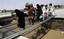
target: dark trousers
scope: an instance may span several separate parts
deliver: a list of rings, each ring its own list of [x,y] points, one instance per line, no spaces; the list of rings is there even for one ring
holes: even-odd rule
[[[23,20],[19,19],[18,22],[18,27],[21,28],[25,29],[25,20]]]

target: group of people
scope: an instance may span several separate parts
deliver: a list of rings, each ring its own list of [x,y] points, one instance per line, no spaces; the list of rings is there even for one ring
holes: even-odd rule
[[[25,17],[26,15],[29,21],[29,25],[30,23],[31,25],[35,23],[34,22],[38,21],[39,22],[45,20],[50,16],[54,15],[54,8],[50,2],[49,7],[47,6],[49,5],[42,5],[44,4],[40,5],[38,4],[37,3],[36,8],[32,5],[34,4],[26,4],[24,11],[25,10],[24,12],[17,9],[15,10],[16,14],[18,17],[18,27],[25,29]]]

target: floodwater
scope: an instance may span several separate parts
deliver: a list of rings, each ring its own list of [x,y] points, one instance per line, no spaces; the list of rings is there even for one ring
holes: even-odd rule
[[[64,7],[63,9],[59,9],[55,10],[56,18],[64,18]]]

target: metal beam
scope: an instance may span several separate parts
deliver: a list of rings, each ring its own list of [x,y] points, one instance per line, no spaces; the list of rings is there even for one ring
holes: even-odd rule
[[[40,27],[40,25],[48,21],[55,16],[52,16],[47,19],[43,21],[38,24],[31,27],[19,32],[9,36],[5,38],[2,39],[11,39],[20,35],[21,35],[26,32],[30,32],[39,27]]]

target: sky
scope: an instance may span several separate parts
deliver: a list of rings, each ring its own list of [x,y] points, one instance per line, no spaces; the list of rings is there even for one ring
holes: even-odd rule
[[[26,3],[33,3],[35,7],[36,4],[47,4],[51,3],[56,4],[60,4],[64,5],[64,0],[0,0],[0,9],[8,9],[6,10],[14,9],[12,10],[17,9],[23,9],[24,8]]]

